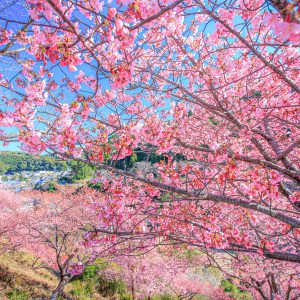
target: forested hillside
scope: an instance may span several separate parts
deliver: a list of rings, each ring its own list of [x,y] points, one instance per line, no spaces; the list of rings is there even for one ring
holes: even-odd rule
[[[4,174],[8,172],[33,171],[47,170],[48,171],[62,171],[67,169],[68,167],[67,163],[58,159],[53,158],[49,156],[44,155],[36,156],[28,154],[21,152],[12,152],[7,151],[3,152],[0,152],[0,174]]]
[[[4,152],[0,152],[0,173],[4,174],[8,172],[33,171],[39,171],[43,170],[50,171],[61,171],[65,170],[69,167],[76,173],[79,178],[77,179],[83,179],[80,177],[85,177],[86,173],[90,175],[94,168],[90,167],[87,163],[83,163],[77,162],[73,160],[65,161],[52,157],[48,155],[33,155],[22,152],[2,151]],[[136,148],[132,155],[125,158],[115,161],[109,160],[109,164],[117,166],[116,168],[125,170],[133,167],[134,163],[143,161],[147,161],[152,164],[166,159],[163,155],[158,155],[154,153],[149,153],[148,151],[144,151],[139,148]],[[179,155],[174,155],[173,159],[178,160],[183,159]]]

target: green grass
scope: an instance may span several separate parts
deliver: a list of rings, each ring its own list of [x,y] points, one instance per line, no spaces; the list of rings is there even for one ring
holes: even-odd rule
[[[7,292],[5,294],[8,299],[15,300],[27,300],[29,299],[29,295],[26,291],[22,291],[15,289],[11,290],[13,291]]]
[[[57,277],[50,271],[43,269],[33,269],[32,264],[34,257],[28,253],[12,252],[4,255],[0,256],[0,299],[25,300],[48,298],[58,283]],[[110,299],[115,298],[121,300],[131,300],[132,298],[124,283],[120,281],[108,281],[104,279],[102,275],[105,268],[119,268],[114,264],[108,264],[104,260],[98,259],[93,266],[88,267],[81,276],[66,286],[64,291],[70,298],[78,300],[88,300]],[[214,276],[221,283],[221,287],[235,300],[250,300],[252,299],[248,292],[242,290],[229,280],[222,280],[222,275],[220,271],[214,268],[205,268],[206,272]],[[159,294],[151,298],[153,300],[178,300],[177,298],[166,294],[160,295]],[[192,300],[210,300],[207,296],[197,295]],[[199,266],[199,272],[203,272],[203,268]],[[190,253],[190,255],[197,255],[197,253]]]
[[[239,300],[251,300],[252,298],[248,292],[247,291],[243,291],[230,281],[228,280],[223,280],[221,286],[224,290],[226,292],[230,294],[234,299]]]

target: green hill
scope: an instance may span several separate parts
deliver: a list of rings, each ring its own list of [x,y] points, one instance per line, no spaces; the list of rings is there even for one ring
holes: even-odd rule
[[[24,171],[43,171],[41,170],[50,171],[62,171],[68,168],[67,162],[45,155],[36,156],[21,152],[14,152],[4,151],[0,153],[0,174],[10,173]]]

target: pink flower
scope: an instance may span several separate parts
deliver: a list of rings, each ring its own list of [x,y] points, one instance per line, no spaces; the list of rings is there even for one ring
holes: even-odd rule
[[[8,31],[4,29],[0,32],[0,45],[7,44],[9,40],[9,38],[12,34],[12,31]]]
[[[126,86],[130,81],[131,76],[131,72],[129,69],[122,66],[119,66],[116,72],[116,78],[113,85],[114,88],[120,88]]]
[[[80,274],[84,271],[85,267],[81,264],[83,263],[78,262],[80,263],[75,264],[75,263],[69,266],[68,271],[68,273],[74,275],[78,275]]]
[[[274,28],[275,33],[281,38],[284,39],[289,40],[293,42],[299,42],[300,40],[300,24],[293,22],[288,22],[282,21],[274,14],[270,14],[265,17],[265,19],[266,23]]]
[[[117,13],[117,10],[114,8],[110,8],[108,14],[108,18],[111,19],[115,17]]]
[[[116,29],[116,33],[118,34],[122,34],[123,30],[123,26],[124,26],[123,22],[119,19],[116,19],[115,23]]]

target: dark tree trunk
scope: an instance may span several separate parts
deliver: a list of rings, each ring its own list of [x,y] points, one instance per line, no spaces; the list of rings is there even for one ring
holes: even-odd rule
[[[135,290],[134,279],[132,276],[131,282],[131,286],[132,300],[135,300]]]
[[[48,299],[53,300],[57,300],[59,296],[61,296],[63,292],[63,290],[65,286],[70,280],[69,278],[65,278],[61,279],[59,283],[55,289],[52,293],[51,297]]]

